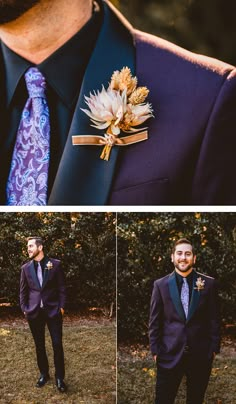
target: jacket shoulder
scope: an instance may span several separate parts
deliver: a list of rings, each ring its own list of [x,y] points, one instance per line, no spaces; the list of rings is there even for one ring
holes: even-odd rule
[[[202,279],[210,281],[214,283],[216,280],[215,278],[210,276],[196,271],[196,275],[199,277],[204,278]]]
[[[159,278],[156,280],[155,280],[153,285],[158,287],[164,285],[162,284],[166,284],[168,281],[171,274],[167,274],[169,275],[165,275],[164,277]]]
[[[56,264],[59,264],[61,261],[58,259],[53,258],[49,258],[49,260]]]
[[[205,78],[213,80],[221,80],[226,77],[232,72],[235,72],[235,67],[229,64],[213,58],[206,56],[194,53],[185,49],[166,40],[158,37],[138,30],[134,30],[134,38],[136,46],[137,60],[141,60],[146,61],[147,71],[151,61],[152,69],[153,72],[155,68],[160,70],[162,66],[166,69],[168,74],[177,76],[179,69],[187,75],[194,74],[194,76]]]
[[[28,261],[21,266],[21,270],[25,270],[30,266],[31,262],[32,261]]]
[[[150,59],[154,64],[166,63],[175,64],[171,66],[174,66],[179,64],[183,64],[190,69],[196,70],[196,67],[200,71],[204,71],[209,74],[212,73],[216,76],[223,76],[226,74],[228,74],[236,68],[229,64],[219,60],[206,56],[194,53],[166,40],[153,35],[138,30],[134,30],[134,36],[137,52],[142,53],[144,58]]]
[[[62,267],[61,266],[61,261],[58,259],[53,258],[49,258],[49,260],[52,264],[55,269],[58,268]]]

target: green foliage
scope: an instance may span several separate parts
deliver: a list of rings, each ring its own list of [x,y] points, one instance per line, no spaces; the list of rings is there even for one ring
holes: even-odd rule
[[[183,236],[189,238],[196,247],[197,258],[196,269],[219,280],[222,317],[224,321],[235,322],[235,310],[236,296],[235,292],[236,282],[236,251],[235,247],[236,213],[119,213],[118,218],[118,334],[120,341],[133,340],[147,342],[147,336],[150,298],[154,279],[164,276],[174,270],[170,259],[171,249],[174,240]]]
[[[116,247],[115,238],[115,215],[107,213],[0,213],[0,282],[1,286],[0,295],[1,300],[7,301],[13,304],[18,304],[20,268],[22,264],[28,260],[26,245],[26,236],[41,235],[45,241],[44,251],[48,255],[61,260],[66,276],[68,296],[68,307],[72,308],[98,306],[102,307],[110,305],[115,299],[115,267],[116,263],[115,252]]]
[[[121,9],[135,27],[165,38],[177,44],[195,52],[204,54],[224,60],[235,65],[236,62],[234,38],[235,14],[235,0],[227,0],[227,7],[224,0],[144,0],[113,0],[112,2]]]

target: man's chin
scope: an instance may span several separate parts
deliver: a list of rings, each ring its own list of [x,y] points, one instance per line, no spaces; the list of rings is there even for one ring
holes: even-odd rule
[[[179,267],[178,269],[182,272],[186,272],[191,268],[187,267]]]
[[[192,269],[192,266],[186,266],[180,267],[182,266],[177,266],[177,268],[180,272],[185,273]]]
[[[40,3],[41,0],[0,0],[0,25],[4,25],[14,21],[16,20],[29,10],[35,6],[36,4]]]

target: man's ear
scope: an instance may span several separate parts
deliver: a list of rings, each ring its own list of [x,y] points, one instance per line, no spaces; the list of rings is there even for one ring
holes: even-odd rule
[[[39,245],[39,247],[38,247],[41,252],[43,249],[43,245]]]
[[[175,261],[174,260],[174,256],[175,255],[171,254],[171,262]]]
[[[196,255],[194,255],[193,259],[194,265],[196,262]]]

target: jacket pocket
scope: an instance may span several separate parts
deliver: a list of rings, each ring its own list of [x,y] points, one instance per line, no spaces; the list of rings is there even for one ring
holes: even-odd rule
[[[159,178],[150,181],[118,189],[119,190],[112,191],[108,203],[110,205],[170,205],[170,184],[168,178]]]

